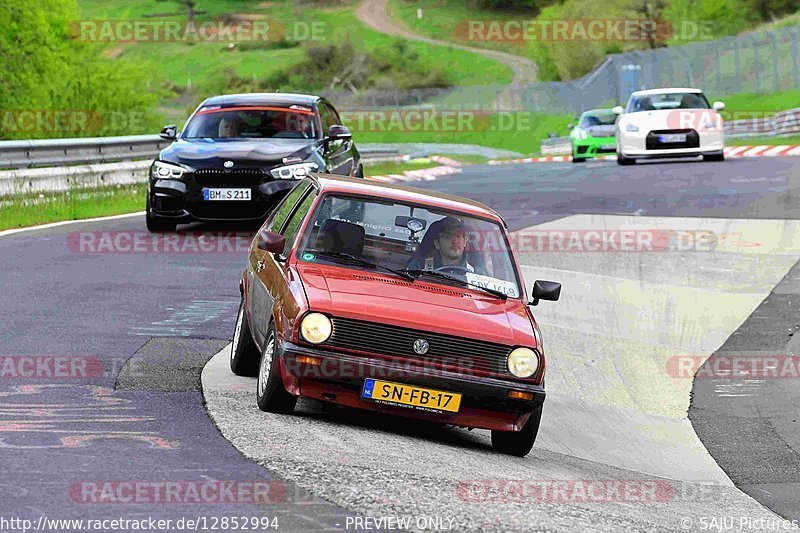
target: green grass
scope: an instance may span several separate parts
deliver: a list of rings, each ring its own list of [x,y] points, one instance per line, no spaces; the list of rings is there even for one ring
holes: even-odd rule
[[[266,8],[261,0],[204,0],[197,5],[209,13],[197,17],[198,21],[217,19],[224,15],[241,14],[265,16],[271,28],[281,27],[291,34],[296,23],[317,24],[317,41],[300,41],[300,46],[282,49],[229,49],[225,43],[203,42],[192,44],[183,42],[171,43],[107,43],[106,54],[135,61],[141,65],[143,90],[169,89],[174,97],[162,99],[159,111],[173,120],[182,110],[184,115],[203,98],[226,90],[226,84],[232,76],[252,81],[255,89],[259,80],[266,79],[279,72],[289,70],[306,58],[304,46],[335,44],[349,38],[357,49],[382,57],[399,39],[376,32],[363,25],[354,14],[356,0],[330,7],[303,5],[287,0],[273,0]],[[439,70],[455,86],[485,85],[510,82],[514,73],[501,63],[467,52],[446,47],[406,41],[406,53],[419,55],[415,67],[420,70]],[[143,19],[145,14],[164,13],[180,11],[175,3],[146,0],[140,2],[87,0],[78,0],[82,16],[86,20],[116,20]],[[184,20],[183,16],[157,18],[161,20]],[[331,80],[313,80],[318,84],[327,85]]]
[[[726,146],[753,146],[766,145],[770,146],[789,145],[796,145],[800,144],[800,134],[796,135],[776,136],[765,137],[763,136],[736,138],[726,138],[725,142]]]
[[[92,190],[90,189],[58,193],[27,195],[0,199],[0,230],[31,226],[68,220],[75,220],[135,212],[144,210],[146,193],[146,184]]]
[[[540,151],[540,139],[547,138],[550,131],[562,136],[569,134],[566,125],[575,120],[572,115],[554,115],[526,112],[508,112],[500,114],[481,113],[475,116],[469,127],[441,128],[447,124],[439,121],[439,127],[423,127],[413,129],[417,123],[411,123],[409,128],[398,127],[394,129],[390,118],[373,122],[366,121],[362,123],[344,121],[352,130],[355,138],[361,143],[384,142],[474,144],[503,149],[513,150],[526,154]]]
[[[800,90],[790,90],[766,94],[741,93],[728,95],[718,98],[714,98],[722,101],[726,104],[726,108],[722,113],[746,113],[751,111],[762,112],[777,112],[800,107]],[[743,116],[743,118],[751,118],[748,116]]]

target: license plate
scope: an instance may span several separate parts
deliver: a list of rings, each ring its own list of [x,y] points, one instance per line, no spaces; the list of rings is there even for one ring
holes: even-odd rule
[[[372,379],[368,377],[365,381],[362,393],[363,398],[373,400],[380,403],[413,408],[424,411],[443,412],[458,412],[462,394],[417,387],[403,384]]]
[[[248,188],[237,189],[233,188],[203,188],[203,195],[205,201],[246,201],[251,199],[252,190]]]
[[[600,144],[600,149],[605,150],[614,150],[616,149],[616,145],[614,144],[602,144],[601,146]]]
[[[686,134],[669,134],[667,135],[658,135],[658,139],[660,143],[677,143],[686,142]]]

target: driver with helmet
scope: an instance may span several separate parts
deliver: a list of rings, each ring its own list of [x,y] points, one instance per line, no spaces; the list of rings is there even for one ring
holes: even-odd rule
[[[434,238],[432,248],[428,257],[417,256],[410,261],[407,269],[416,270],[447,270],[452,266],[454,271],[461,273],[476,272],[475,267],[468,262],[465,254],[467,239],[464,224],[460,219],[453,217],[445,217],[441,222],[441,229]]]

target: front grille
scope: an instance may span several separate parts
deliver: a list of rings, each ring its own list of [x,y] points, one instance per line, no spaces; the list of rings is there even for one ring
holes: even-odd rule
[[[238,169],[229,171],[221,169],[198,169],[188,175],[200,185],[206,187],[255,187],[263,182],[266,173],[259,169]]]
[[[461,373],[484,372],[513,378],[507,369],[507,357],[512,348],[508,346],[442,334],[344,318],[332,317],[333,333],[325,344],[333,347],[403,358],[421,363],[427,367],[441,365],[443,369]],[[416,354],[413,348],[414,342],[419,339],[425,339],[429,345],[429,351],[423,355]]]
[[[650,131],[646,138],[646,150],[656,149],[660,150],[669,149],[698,148],[700,145],[698,133],[692,129],[681,129],[679,130],[658,130]],[[681,143],[660,143],[657,136],[666,134],[686,134],[686,141]]]

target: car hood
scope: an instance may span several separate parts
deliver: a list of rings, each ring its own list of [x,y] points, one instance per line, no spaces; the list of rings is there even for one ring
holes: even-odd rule
[[[610,125],[592,126],[587,129],[588,134],[593,137],[613,137],[615,134],[616,125]]]
[[[326,265],[298,263],[297,270],[305,288],[310,310],[353,319],[375,322],[510,345],[536,346],[536,340],[526,306],[521,300],[509,298],[507,301],[452,285],[442,285],[421,281],[411,283],[397,277],[370,270],[360,270]]]
[[[256,141],[217,141],[206,139],[181,140],[176,141],[161,152],[160,159],[167,162],[186,165],[193,168],[223,168],[223,162],[232,161],[235,168],[249,168],[267,166],[272,166],[283,163],[283,158],[290,157],[306,160],[310,157],[317,141],[300,139],[264,139]]]
[[[653,130],[700,129],[704,123],[710,120],[714,121],[718,120],[718,114],[714,111],[710,109],[666,109],[662,110],[643,111],[623,115],[618,123],[622,128],[627,124],[634,124],[642,128]]]

